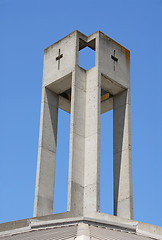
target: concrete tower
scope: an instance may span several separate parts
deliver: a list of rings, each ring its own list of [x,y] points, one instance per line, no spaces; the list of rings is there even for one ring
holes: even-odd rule
[[[90,216],[99,213],[100,209],[100,118],[101,114],[113,109],[113,143],[114,207],[114,215],[129,219],[133,219],[132,179],[131,152],[130,106],[130,52],[119,44],[101,32],[96,32],[88,37],[77,31],[74,32],[45,49],[44,56],[43,81],[42,92],[41,113],[37,171],[34,210],[34,217],[39,216],[48,215],[53,213],[54,184],[55,176],[55,171],[57,131],[58,108],[65,110],[71,114],[70,133],[69,175],[68,180],[68,212],[70,212],[75,216]],[[87,46],[95,51],[95,66],[87,71],[78,66],[78,61],[79,51]]]
[[[75,31],[47,48],[44,53],[44,61],[42,95],[40,128],[37,171],[35,195],[34,210],[34,218],[26,219],[0,224],[0,240],[62,240],[97,240],[101,239],[108,240],[128,240],[149,240],[151,239],[162,240],[162,227],[152,225],[139,222],[133,220],[132,185],[131,148],[130,115],[130,55],[129,51],[99,31],[87,37],[78,31]],[[70,135],[69,171],[68,188],[68,208],[66,213],[53,214],[53,204],[55,171],[57,131],[58,108],[65,110],[71,114]],[[113,130],[114,194],[114,216],[100,212],[100,118],[101,114],[112,109],[113,109]],[[78,66],[78,59],[79,51],[87,46],[96,52],[95,66],[88,71]]]

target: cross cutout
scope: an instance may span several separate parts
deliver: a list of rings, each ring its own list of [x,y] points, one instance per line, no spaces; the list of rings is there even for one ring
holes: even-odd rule
[[[60,59],[63,58],[63,54],[60,54],[60,50],[59,48],[59,53],[57,57],[56,56],[56,61],[58,61],[58,71],[60,67]]]
[[[118,62],[118,58],[115,57],[115,49],[114,51],[114,55],[111,55],[111,57],[114,61],[114,72],[115,70],[115,62]]]

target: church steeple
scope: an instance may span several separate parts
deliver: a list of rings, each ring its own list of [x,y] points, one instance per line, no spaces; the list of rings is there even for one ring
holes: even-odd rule
[[[114,215],[131,219],[133,218],[132,174],[131,163],[131,141],[130,118],[130,52],[101,32],[99,31],[87,37],[77,30],[47,48],[44,53],[44,60],[42,94],[40,130],[37,173],[34,210],[34,216],[39,216],[48,215],[53,213],[53,204],[56,152],[58,109],[59,107],[71,114],[70,133],[69,175],[68,182],[68,212],[75,216],[90,216],[100,212],[100,115],[105,112],[113,109],[113,158],[114,166],[113,170],[114,178]],[[78,62],[79,51],[87,46],[95,51],[95,66],[88,70],[79,67]]]

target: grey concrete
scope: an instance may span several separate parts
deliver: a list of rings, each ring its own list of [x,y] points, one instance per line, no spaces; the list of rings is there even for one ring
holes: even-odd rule
[[[77,66],[75,72],[73,72],[72,81],[72,89],[71,112],[70,141],[69,173],[68,192],[68,210],[81,215],[87,212],[99,211],[99,198],[100,194],[99,189],[99,177],[100,171],[99,164],[99,156],[100,154],[99,149],[100,141],[99,137],[100,131],[100,93],[98,85],[98,77],[94,78],[94,71],[96,71],[96,68],[94,68],[86,72],[86,71],[78,67]]]
[[[71,112],[70,135],[70,144],[69,163],[69,167],[68,190],[68,211],[71,211],[76,214],[82,215],[83,213],[84,190],[84,168],[85,146],[85,114],[86,94],[85,90],[86,84],[86,72],[81,69],[77,68],[73,73],[72,78],[72,91],[71,108]]]
[[[113,95],[113,161],[113,170],[114,198],[114,215],[130,219],[133,219],[133,206],[132,183],[132,171],[131,148],[131,139],[130,116],[130,55],[129,51],[108,37],[101,33],[100,32],[99,45],[99,70],[101,73],[101,87],[106,90]],[[113,61],[112,56],[114,56],[114,51],[118,61]],[[105,112],[106,103],[102,108],[102,112]],[[111,107],[110,104],[106,107]]]
[[[54,189],[55,169],[56,153],[57,131],[57,127],[58,105],[58,96],[54,93],[47,89],[43,87],[42,94],[41,112],[39,141],[38,152],[37,173],[36,180],[35,194],[34,209],[34,217],[37,216],[48,215],[53,213],[53,205]]]
[[[54,180],[55,159],[56,155],[57,121],[57,112],[59,107],[71,114],[70,129],[69,173],[68,180],[68,197],[67,210],[74,216],[96,216],[100,210],[100,115],[114,108],[114,138],[113,142],[114,164],[114,214],[121,217],[129,218],[133,218],[132,188],[131,152],[130,129],[130,56],[129,51],[99,31],[93,34],[88,37],[77,31],[74,32],[45,49],[44,55],[43,84],[40,133],[40,141],[38,155],[38,162],[35,199],[34,216],[52,214],[53,206]],[[95,50],[95,66],[87,71],[78,66],[79,51],[87,46]],[[101,88],[111,95],[110,97],[101,101]],[[66,94],[69,89],[71,89],[71,96]],[[46,95],[49,95],[48,99]]]
[[[53,215],[27,219],[0,224],[0,238],[9,239],[26,239],[25,233],[27,235],[27,239],[40,239],[44,236],[43,231],[46,230],[45,234],[48,239],[48,229],[51,234],[51,230],[54,229],[59,230],[59,239],[64,239],[65,235],[67,238],[67,232],[71,231],[70,227],[74,226],[78,226],[76,233],[76,239],[89,239],[86,237],[93,237],[92,232],[94,227],[96,228],[98,237],[97,239],[103,236],[109,238],[114,239],[137,239],[141,240],[158,239],[162,239],[162,227],[152,225],[143,223],[128,219],[124,219],[119,217],[113,216],[106,214],[101,214],[97,213],[95,218],[89,217],[72,217],[67,213],[63,215],[61,214],[57,214]],[[113,237],[110,232],[106,232],[105,233],[106,229],[111,231],[117,236],[114,238]],[[56,231],[53,237],[57,237],[58,231]],[[127,238],[124,233],[127,233]],[[67,227],[66,231],[63,230]],[[33,231],[34,235],[31,235]],[[118,233],[118,236],[114,233]]]
[[[132,171],[131,148],[131,142],[130,109],[130,94],[129,90],[125,90],[125,91],[114,96],[113,107],[113,156],[114,154],[113,167],[114,171],[113,173],[114,179],[113,184],[114,182],[114,214],[118,216],[129,218],[133,219],[133,204],[132,181]]]
[[[97,66],[87,71],[87,82],[86,89],[87,91],[86,102],[85,135],[85,152],[84,175],[84,214],[90,214],[93,212],[100,210],[100,128],[101,100],[101,85],[100,83],[101,79],[98,73]]]

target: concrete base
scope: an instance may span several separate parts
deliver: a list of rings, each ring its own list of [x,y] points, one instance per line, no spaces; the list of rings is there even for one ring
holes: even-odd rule
[[[68,212],[64,213],[39,217],[27,219],[5,223],[0,224],[0,239],[5,237],[10,236],[10,240],[15,239],[14,237],[15,233],[20,235],[26,233],[31,232],[36,230],[38,232],[40,228],[41,230],[45,229],[46,230],[54,228],[67,227],[68,231],[70,231],[70,226],[77,225],[77,230],[76,235],[77,239],[90,239],[90,233],[89,233],[91,226],[92,228],[97,227],[98,230],[101,230],[97,233],[102,236],[105,231],[113,230],[114,233],[120,232],[118,239],[135,239],[149,240],[147,238],[162,239],[162,227],[152,225],[143,223],[136,221],[122,218],[106,214],[96,213],[92,216],[78,217],[80,216],[72,217],[71,218],[71,214]],[[125,232],[125,233],[129,234],[124,236],[121,234]],[[62,234],[65,232],[62,228]],[[113,234],[111,239],[115,239],[113,236]],[[64,237],[60,238],[64,240]]]

